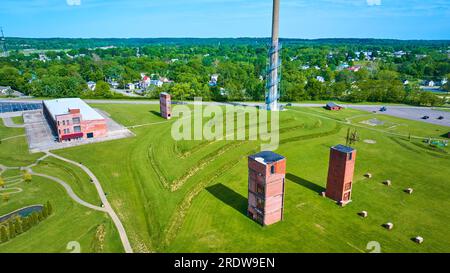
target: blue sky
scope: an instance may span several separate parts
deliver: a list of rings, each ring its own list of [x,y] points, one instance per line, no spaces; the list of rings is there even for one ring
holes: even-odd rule
[[[270,37],[272,0],[0,0],[0,25],[4,28],[6,36],[25,37],[123,37]],[[287,38],[386,38],[409,39],[450,39],[450,0],[281,0],[281,36]]]

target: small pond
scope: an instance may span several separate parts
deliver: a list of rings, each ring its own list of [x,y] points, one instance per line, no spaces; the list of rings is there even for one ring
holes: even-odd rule
[[[16,215],[18,215],[22,217],[26,217],[33,213],[34,212],[38,212],[42,210],[43,209],[43,205],[32,205],[34,206],[30,206],[22,208],[7,214],[2,216],[0,216],[0,223],[1,223],[11,218]]]

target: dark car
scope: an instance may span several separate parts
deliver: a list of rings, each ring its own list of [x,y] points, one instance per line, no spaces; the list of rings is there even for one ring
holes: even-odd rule
[[[382,112],[386,112],[387,110],[387,108],[385,107],[383,107],[379,110]]]
[[[431,117],[428,116],[423,116],[422,119],[427,120]]]
[[[445,118],[442,116],[440,116],[439,115],[438,120],[443,120]]]

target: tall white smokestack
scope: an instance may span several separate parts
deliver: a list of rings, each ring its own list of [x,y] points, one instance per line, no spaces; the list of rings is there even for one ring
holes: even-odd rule
[[[267,110],[274,111],[278,111],[279,109],[278,103],[279,95],[279,70],[280,66],[279,53],[280,49],[279,42],[279,20],[280,0],[273,0],[272,40],[270,52],[270,64],[268,74],[268,81],[267,86],[268,90],[266,100]]]

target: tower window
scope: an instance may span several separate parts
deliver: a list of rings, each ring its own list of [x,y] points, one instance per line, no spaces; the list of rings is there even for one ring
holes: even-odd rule
[[[271,174],[275,174],[275,167],[273,164],[271,167]]]

